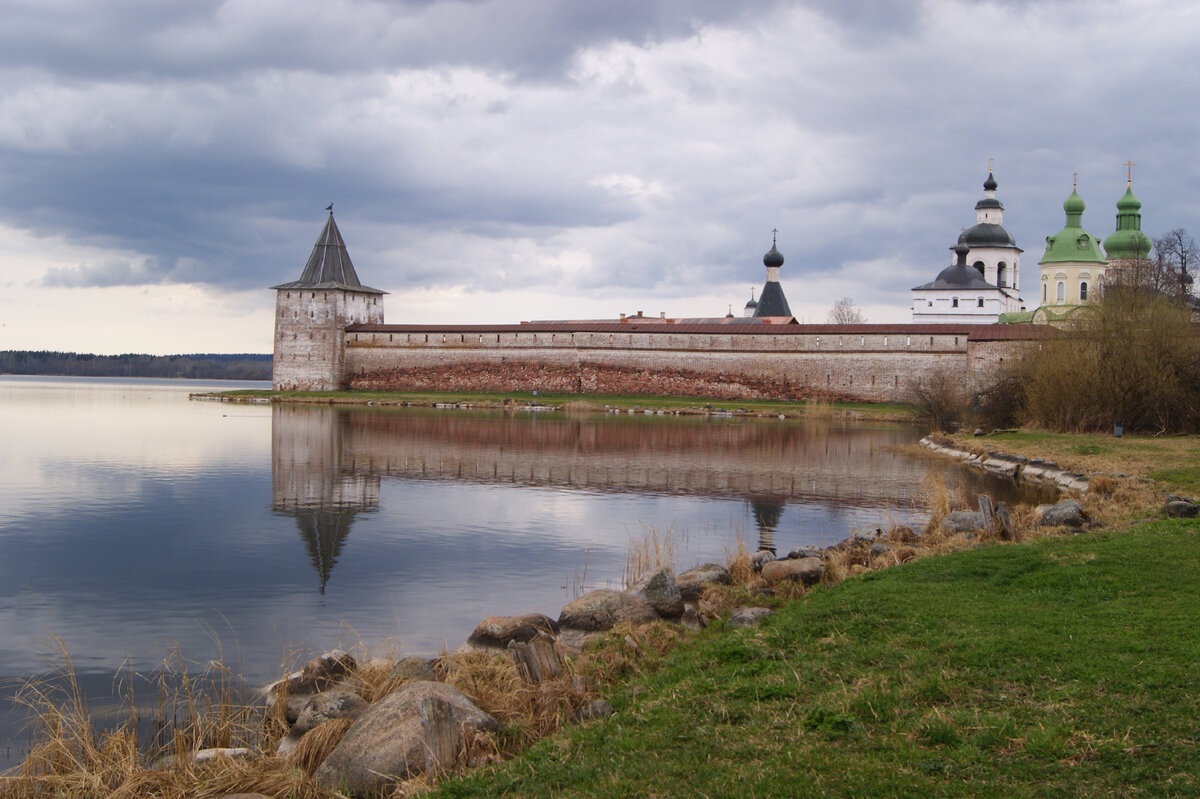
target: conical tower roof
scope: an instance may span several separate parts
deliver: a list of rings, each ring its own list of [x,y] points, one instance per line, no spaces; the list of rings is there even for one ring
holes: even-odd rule
[[[273,287],[277,289],[338,289],[380,294],[387,293],[380,290],[364,286],[360,282],[350,258],[344,241],[330,209],[328,219],[315,244],[299,280]]]

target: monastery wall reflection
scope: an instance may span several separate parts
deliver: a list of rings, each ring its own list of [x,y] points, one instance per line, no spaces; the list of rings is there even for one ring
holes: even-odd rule
[[[323,587],[356,518],[379,509],[381,478],[554,488],[602,493],[686,495],[741,500],[759,535],[759,547],[774,548],[774,534],[789,506],[824,507],[840,512],[857,509],[897,509],[911,512],[921,504],[921,483],[929,465],[896,447],[918,440],[919,428],[899,425],[869,425],[814,421],[809,423],[616,415],[582,417],[449,411],[278,405],[273,408],[272,441],[273,509],[294,517]],[[939,467],[971,506],[977,493],[986,492],[999,501],[1015,501],[1028,489],[947,463]]]
[[[722,420],[604,417],[469,416],[461,412],[444,411],[431,414],[349,413],[341,435],[343,468],[355,473],[398,477],[577,488],[591,491],[677,493],[720,497],[807,498],[819,501],[874,505],[912,485],[912,460],[891,451],[891,445],[917,440],[916,429],[892,426],[871,429],[823,424],[784,424]]]

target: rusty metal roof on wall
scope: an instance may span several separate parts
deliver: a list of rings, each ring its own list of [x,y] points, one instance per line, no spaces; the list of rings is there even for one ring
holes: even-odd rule
[[[674,324],[626,322],[583,322],[541,322],[500,325],[480,325],[356,324],[345,329],[352,333],[432,334],[569,333],[638,333],[674,335],[684,334],[765,335],[795,336],[801,335],[962,335],[973,341],[1038,339],[1053,334],[1043,325],[1021,324],[1004,325],[984,324],[939,324],[935,323],[859,324],[846,325],[824,324],[800,324],[742,325],[709,322],[693,323],[678,321]]]
[[[385,294],[386,292],[365,286],[361,284],[348,254],[347,248],[330,209],[330,213],[299,280],[273,287],[275,289],[332,289],[349,290],[366,293]]]

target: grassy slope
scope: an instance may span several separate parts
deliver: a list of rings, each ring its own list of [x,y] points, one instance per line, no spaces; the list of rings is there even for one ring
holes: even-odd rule
[[[1021,430],[978,437],[962,434],[953,437],[959,446],[979,451],[994,450],[1054,460],[1064,467],[1084,473],[1099,472],[1122,472],[1159,481],[1164,489],[1200,496],[1200,436],[1168,436],[1128,435],[1118,438],[1105,434],[1068,434]]]
[[[615,717],[561,733],[495,770],[443,784],[441,796],[965,796],[1059,796],[1200,795],[1200,580],[1200,522],[1160,521],[1122,532],[1104,532],[984,548],[918,561],[815,592],[752,629],[724,634],[712,628],[614,699]]]

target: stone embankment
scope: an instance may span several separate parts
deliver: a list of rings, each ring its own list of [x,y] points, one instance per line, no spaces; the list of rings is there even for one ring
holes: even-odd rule
[[[953,447],[939,442],[929,435],[919,441],[929,449],[962,461],[970,466],[982,469],[998,476],[1019,480],[1029,480],[1054,485],[1061,489],[1087,492],[1089,485],[1089,476],[1062,469],[1054,462],[991,451],[981,454]]]

